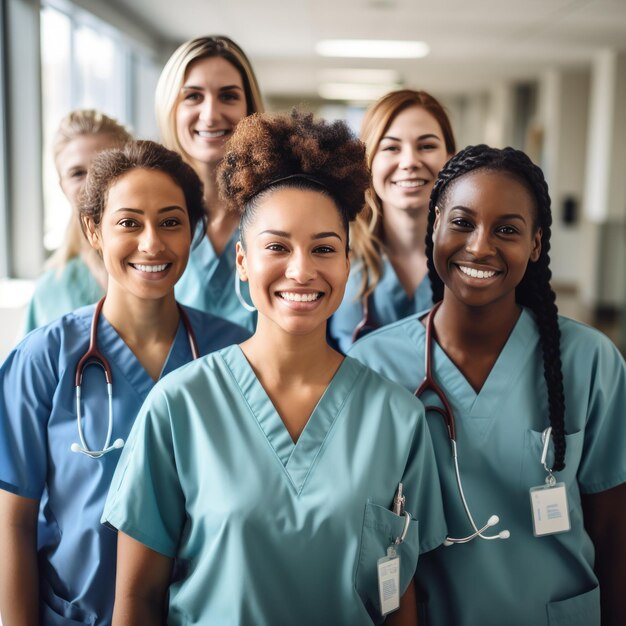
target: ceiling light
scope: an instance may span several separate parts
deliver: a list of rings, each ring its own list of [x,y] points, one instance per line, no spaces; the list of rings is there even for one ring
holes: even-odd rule
[[[316,44],[316,51],[319,55],[331,57],[372,58],[421,58],[427,55],[431,49],[425,42],[415,41],[371,40],[322,40]]]
[[[368,84],[346,83],[324,83],[319,85],[318,89],[318,93],[323,99],[360,102],[376,100],[389,92],[399,88],[399,84]]]
[[[400,74],[397,70],[384,69],[346,68],[326,68],[318,71],[318,79],[320,82],[343,83],[353,82],[354,83],[367,83],[371,84],[384,83],[401,83],[401,78]]]

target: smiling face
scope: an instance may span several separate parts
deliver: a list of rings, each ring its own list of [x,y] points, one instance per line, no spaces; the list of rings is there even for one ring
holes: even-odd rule
[[[433,237],[433,259],[435,267],[445,286],[445,297],[452,297],[469,306],[484,306],[492,303],[505,301],[510,305],[515,305],[515,289],[524,276],[528,263],[538,260],[541,249],[541,230],[535,227],[536,210],[533,198],[527,188],[511,175],[499,171],[478,170],[469,173],[452,182],[443,197],[443,206],[437,208]]]
[[[191,228],[183,192],[166,173],[154,170],[134,169],[117,179],[109,189],[105,208],[99,225],[95,225],[90,218],[86,218],[87,234],[91,245],[101,253],[109,278],[108,296],[112,291],[127,293],[141,299],[157,299],[173,295],[173,288],[186,267],[191,240]]]
[[[56,158],[55,163],[59,176],[59,183],[65,195],[72,206],[76,211],[79,196],[84,186],[88,169],[95,155],[100,151],[120,146],[120,141],[108,134],[86,134],[77,136],[67,143]]]
[[[196,162],[217,165],[223,157],[225,144],[232,134],[237,124],[247,113],[246,99],[242,78],[238,70],[222,57],[208,57],[195,60],[188,68],[175,111],[176,132],[180,145],[187,155]]]
[[[349,271],[349,260],[346,252],[347,234],[334,201],[321,192],[289,188],[282,188],[270,192],[259,200],[250,222],[244,232],[245,250],[239,242],[237,249],[237,263],[240,279],[249,281],[251,297],[259,313],[259,329],[266,324],[274,325],[290,334],[307,334],[316,330],[324,334],[327,320],[341,303]]]
[[[418,106],[411,106],[398,114],[393,120],[381,139],[374,155],[371,166],[374,189],[381,201],[384,213],[393,210],[427,210],[431,190],[439,172],[451,155],[447,153],[443,134],[440,126],[435,117],[423,108]]]

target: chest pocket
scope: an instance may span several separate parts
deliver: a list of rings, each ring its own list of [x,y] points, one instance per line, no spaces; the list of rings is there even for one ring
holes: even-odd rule
[[[378,624],[383,621],[380,611],[380,604],[378,588],[377,563],[379,559],[386,556],[388,547],[394,542],[395,538],[401,536],[405,522],[405,517],[397,515],[388,509],[368,501],[365,511],[355,583],[356,589],[373,621]],[[396,546],[396,551],[400,558],[400,589],[401,595],[405,592],[415,572],[419,553],[419,538],[418,521],[411,519],[404,542]]]
[[[540,461],[543,449],[542,432],[528,430],[526,433],[520,482],[522,488],[528,488],[544,484],[545,479],[547,475]],[[566,443],[565,467],[562,471],[555,473],[556,482],[564,482],[570,491],[577,483],[577,475],[581,460],[584,441],[584,430],[575,433],[566,435],[565,439]],[[553,453],[553,444],[551,443],[547,463],[548,467],[552,465]]]

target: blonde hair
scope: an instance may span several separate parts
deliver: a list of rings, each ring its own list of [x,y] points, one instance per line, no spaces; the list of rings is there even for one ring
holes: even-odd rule
[[[176,107],[187,70],[191,63],[201,58],[220,57],[232,64],[241,75],[246,99],[247,115],[257,112],[263,112],[264,107],[256,78],[250,62],[241,48],[228,37],[216,35],[195,38],[184,43],[173,53],[163,69],[157,85],[155,97],[155,111],[162,142],[167,148],[177,151],[185,160],[191,164],[190,156],[183,150],[176,133],[175,116]]]
[[[447,153],[453,155],[456,151],[456,144],[449,119],[443,106],[432,96],[426,92],[406,89],[388,93],[372,105],[367,111],[362,122],[361,131],[361,138],[366,145],[368,166],[371,172],[372,163],[382,138],[398,114],[408,108],[415,106],[423,108],[435,118],[441,127]],[[374,291],[382,276],[385,245],[383,227],[383,207],[370,179],[370,184],[365,194],[365,208],[358,216],[352,227],[352,261],[359,265],[362,271],[362,279],[358,297],[363,298],[368,296]]]
[[[81,136],[88,135],[106,135],[112,139],[113,143],[120,146],[131,140],[132,136],[126,128],[114,119],[102,113],[92,109],[82,109],[71,112],[62,119],[53,139],[52,148],[55,164],[60,154],[72,141]],[[62,271],[68,261],[80,254],[84,238],[77,213],[73,209],[63,243],[50,257],[46,263],[46,268]]]

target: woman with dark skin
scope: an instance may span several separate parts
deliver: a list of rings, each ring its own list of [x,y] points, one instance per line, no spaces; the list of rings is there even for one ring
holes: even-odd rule
[[[598,331],[558,315],[550,282],[549,256],[551,216],[548,190],[541,170],[519,151],[476,146],[458,153],[440,173],[431,197],[426,250],[435,306],[426,317],[413,316],[361,339],[349,353],[414,392],[424,381],[426,348],[432,355],[432,378],[448,399],[447,415],[455,413],[458,465],[464,493],[460,493],[450,452],[450,434],[442,418],[443,402],[430,385],[420,396],[425,403],[442,482],[451,543],[424,556],[416,578],[419,595],[430,624],[449,626],[504,624],[520,626],[563,624],[570,626],[615,626],[626,623],[626,607],[621,570],[626,559],[626,433],[623,416],[626,403],[626,364],[614,345]]]

